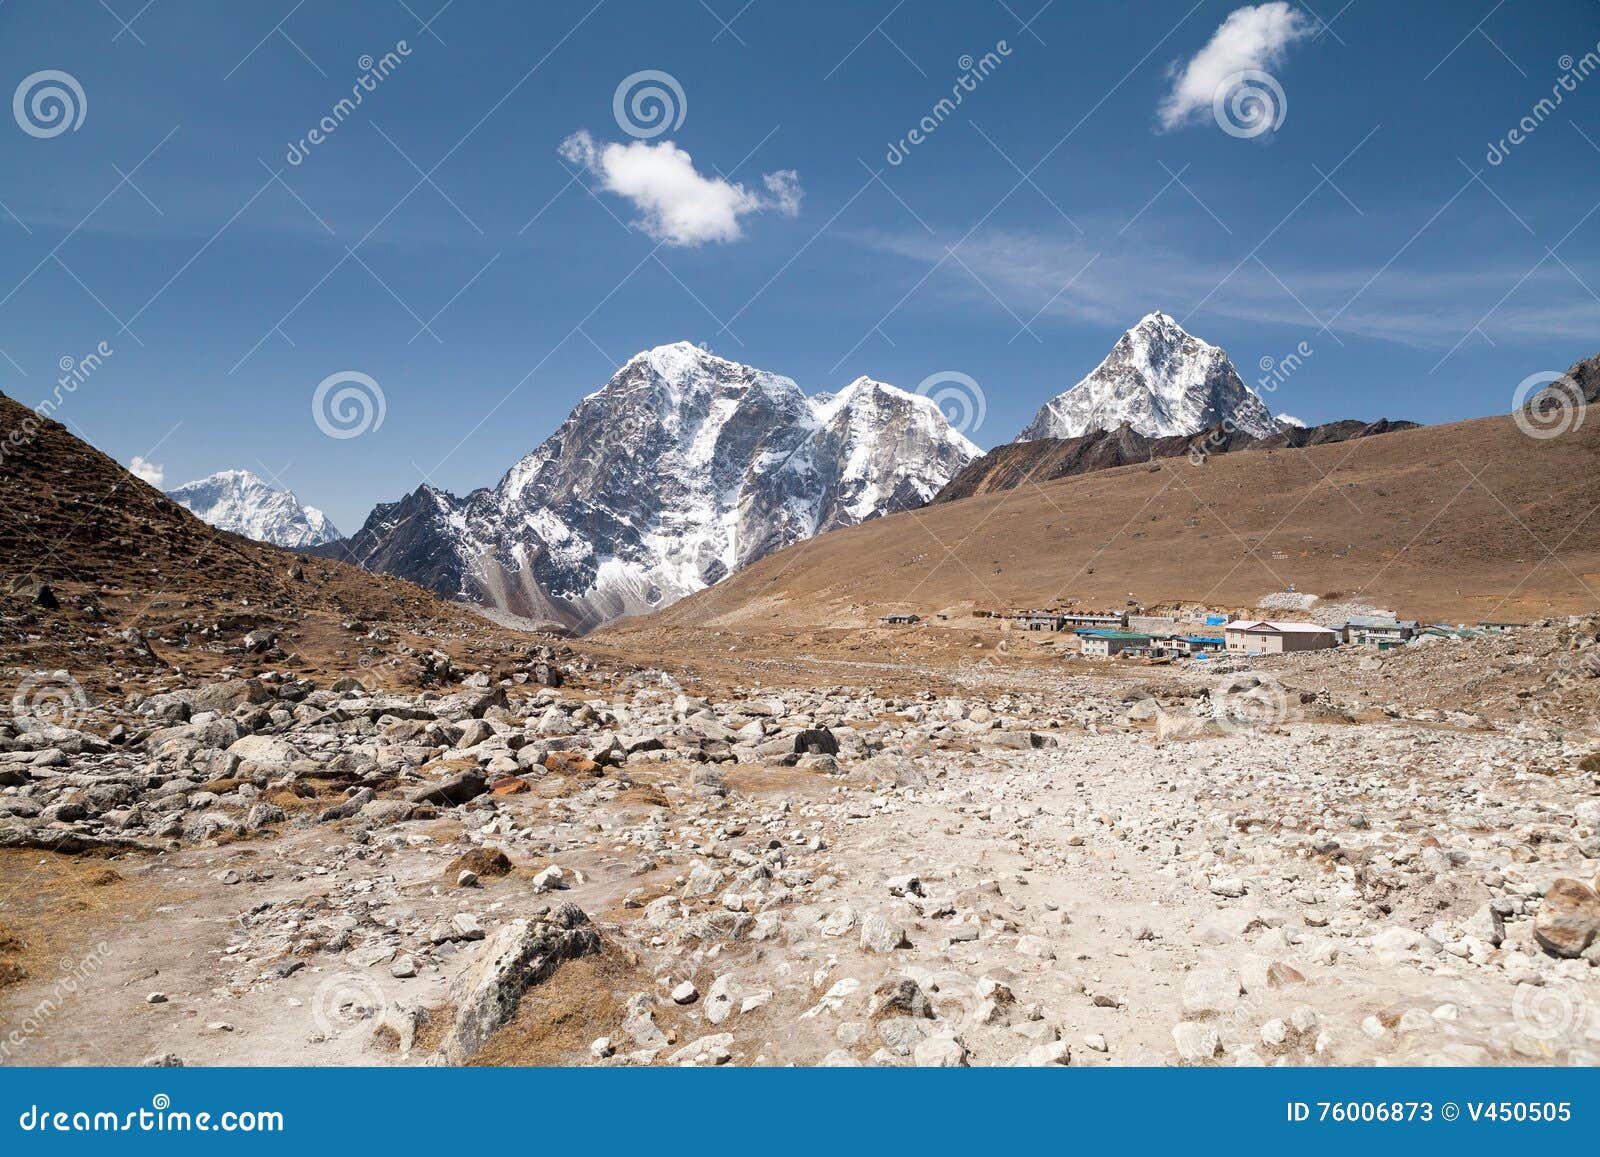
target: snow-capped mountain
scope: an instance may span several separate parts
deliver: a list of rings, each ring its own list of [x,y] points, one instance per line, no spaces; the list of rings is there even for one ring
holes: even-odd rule
[[[1263,402],[1241,379],[1225,352],[1187,333],[1174,319],[1158,311],[1145,316],[1119,339],[1108,356],[1080,383],[1046,403],[1016,441],[1077,437],[1092,429],[1113,430],[1126,423],[1136,432],[1151,437],[1192,435],[1206,428],[1231,422],[1233,428],[1255,437],[1268,437],[1280,428]]]
[[[583,630],[618,617],[655,609],[716,582],[740,567],[812,535],[922,505],[981,451],[952,428],[933,400],[863,377],[836,394],[808,397],[792,379],[716,357],[687,342],[636,354],[603,388],[583,399],[553,436],[511,468],[497,486],[459,498],[426,485],[397,503],[379,506],[350,542],[319,551],[419,582],[441,593]]]
[[[319,509],[301,504],[291,491],[273,487],[248,470],[225,470],[166,492],[168,497],[186,508],[212,526],[262,542],[293,548],[304,548],[338,540],[342,535]]]

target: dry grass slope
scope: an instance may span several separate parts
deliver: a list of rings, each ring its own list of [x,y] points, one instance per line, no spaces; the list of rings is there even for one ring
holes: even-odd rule
[[[955,606],[1006,609],[1063,600],[1120,606],[1131,596],[1150,606],[1198,601],[1219,608],[1248,609],[1264,594],[1293,584],[1300,592],[1360,599],[1428,620],[1517,619],[1594,610],[1600,603],[1600,421],[1547,441],[1530,438],[1507,416],[1415,429],[1304,450],[1263,450],[1216,457],[1197,467],[1182,458],[1114,469],[939,505],[831,533],[771,556],[720,584],[649,617],[619,624],[599,636],[622,645],[665,645],[706,629],[766,637],[867,626],[891,609],[927,614]]]
[[[406,666],[389,664],[397,646],[464,648],[506,650],[535,640],[507,631],[408,582],[301,555],[215,530],[53,421],[43,420],[7,396],[0,395],[0,647],[0,690],[10,689],[29,670],[67,669],[90,689],[107,689],[128,673],[152,674],[161,669],[123,636],[130,627],[142,633],[162,662],[200,674],[228,665],[249,667],[258,661],[239,651],[239,638],[259,627],[281,634],[284,650],[299,657],[303,674],[358,675],[374,684]],[[361,632],[344,629],[351,622],[383,628],[392,641],[375,647]],[[60,606],[39,606],[30,591],[40,583],[50,586]],[[267,664],[285,667],[281,654]]]

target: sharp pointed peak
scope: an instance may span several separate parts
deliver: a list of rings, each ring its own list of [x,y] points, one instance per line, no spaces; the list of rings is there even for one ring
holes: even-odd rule
[[[1145,330],[1157,330],[1175,333],[1190,337],[1194,336],[1172,315],[1164,312],[1158,308],[1144,315],[1130,328],[1129,333]]]

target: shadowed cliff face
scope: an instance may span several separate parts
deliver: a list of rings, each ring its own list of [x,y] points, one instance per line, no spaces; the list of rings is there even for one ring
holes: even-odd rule
[[[1416,422],[1380,420],[1371,424],[1349,419],[1308,428],[1288,427],[1270,437],[1258,438],[1219,425],[1188,436],[1148,437],[1125,425],[1113,430],[1096,430],[1076,438],[1047,438],[1001,445],[965,467],[934,499],[936,504],[1080,474],[1164,458],[1227,453],[1259,449],[1323,445],[1413,428]]]

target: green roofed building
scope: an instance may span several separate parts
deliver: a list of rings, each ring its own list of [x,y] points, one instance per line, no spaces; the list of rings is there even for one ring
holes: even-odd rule
[[[1086,656],[1111,657],[1132,651],[1148,650],[1154,641],[1152,635],[1136,632],[1105,629],[1077,630],[1082,652]]]

